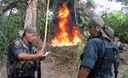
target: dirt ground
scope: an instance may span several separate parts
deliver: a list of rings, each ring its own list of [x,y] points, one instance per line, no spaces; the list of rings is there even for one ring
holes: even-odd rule
[[[60,70],[62,71],[56,70],[53,69],[54,65],[54,62],[50,62],[42,61],[41,64],[41,78],[77,78],[78,73],[78,69],[74,69],[73,71],[68,71],[64,69],[62,70],[64,71]],[[119,67],[119,71],[118,78],[124,78],[123,72],[126,70],[128,70],[128,65],[123,65],[122,63]],[[6,67],[4,66],[0,66],[0,78],[7,78],[7,73],[6,75],[7,71],[6,73]]]
[[[46,49],[46,51],[48,51],[52,50],[52,53],[48,56],[47,56],[46,60],[41,62],[41,78],[77,78],[78,73],[79,69],[79,65],[78,67],[77,62],[80,60],[77,60],[79,55],[76,47],[74,46],[70,47],[63,47]],[[124,76],[123,72],[127,70],[128,70],[128,45],[126,45],[125,50],[125,52],[120,54],[120,62],[119,71],[118,78],[124,78]],[[0,63],[0,78],[7,78],[6,63],[5,63],[1,65]]]

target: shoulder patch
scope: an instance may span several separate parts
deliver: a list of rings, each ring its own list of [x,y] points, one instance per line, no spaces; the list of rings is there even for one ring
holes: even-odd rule
[[[21,47],[21,41],[19,40],[14,40],[14,47],[17,48]]]

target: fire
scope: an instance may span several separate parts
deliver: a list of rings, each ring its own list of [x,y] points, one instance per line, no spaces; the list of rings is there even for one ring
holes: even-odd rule
[[[59,8],[58,15],[59,20],[60,19],[58,24],[59,28],[59,31],[58,32],[56,31],[58,35],[54,37],[53,41],[52,39],[52,44],[50,45],[55,46],[69,46],[76,45],[80,40],[78,31],[76,26],[69,27],[69,25],[67,25],[68,21],[70,21],[69,16],[70,12],[66,5],[64,3],[60,9]]]

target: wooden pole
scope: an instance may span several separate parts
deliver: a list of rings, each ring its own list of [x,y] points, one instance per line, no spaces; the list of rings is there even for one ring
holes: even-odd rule
[[[41,49],[41,51],[44,51],[45,44],[46,44],[47,32],[47,26],[48,20],[48,16],[49,4],[50,0],[48,0],[47,7],[47,12],[46,17],[45,30],[44,43]]]
[[[48,16],[49,4],[50,0],[48,0],[47,7],[46,19],[45,28],[45,34],[44,39],[44,43],[41,49],[41,51],[44,51],[45,43],[46,43],[47,33],[47,26],[48,20]],[[38,78],[41,78],[41,66],[39,62],[40,69],[38,71]]]

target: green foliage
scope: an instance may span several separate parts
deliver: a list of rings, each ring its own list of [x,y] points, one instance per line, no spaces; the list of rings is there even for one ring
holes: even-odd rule
[[[80,9],[76,9],[79,11],[77,11],[79,15],[80,18],[78,20],[78,24],[79,28],[83,29],[80,31],[84,31],[81,33],[80,32],[81,36],[80,37],[82,41],[82,45],[80,42],[78,45],[77,50],[79,51],[79,55],[81,55],[83,52],[85,45],[86,45],[88,36],[90,35],[88,31],[87,32],[87,27],[88,21],[87,23],[88,19],[89,21],[88,14],[89,13],[85,12],[85,8],[82,7],[84,6],[77,4],[77,7]],[[80,57],[76,63],[77,67],[78,65],[79,67],[81,62]],[[94,0],[88,0],[92,2]]]
[[[124,32],[126,33],[126,35],[125,39],[128,40],[128,32]]]
[[[102,17],[106,24],[107,25],[111,26],[114,30],[115,32],[115,34],[119,35],[121,41],[123,42],[127,42],[128,40],[127,35],[128,29],[128,25],[127,27],[128,23],[128,14],[121,12],[123,11],[119,11],[115,13],[109,13],[109,14],[104,12],[102,15]]]
[[[8,49],[8,45],[15,39],[18,37],[19,28],[22,26],[23,26],[23,21],[22,16],[23,18],[22,12],[17,12],[19,13],[13,14],[11,12],[9,16],[3,14],[1,15],[1,19],[2,21],[0,23],[0,51],[1,49],[0,53],[0,57],[1,59],[0,60],[4,59],[2,58],[7,58]]]
[[[50,0],[49,7],[50,10],[53,6],[52,5],[54,2],[54,0]],[[48,1],[49,0],[45,0],[46,5]],[[41,1],[42,1],[43,0],[41,0]]]
[[[3,7],[3,13],[7,12],[9,10],[14,9],[12,8],[22,9],[20,8],[25,9],[27,8],[27,0],[0,0],[1,6],[0,4],[0,7]],[[2,4],[6,5],[7,6],[3,6]],[[1,11],[1,8],[0,9]]]
[[[95,4],[94,0],[86,0],[89,2],[93,5],[95,5]]]
[[[51,51],[51,52],[55,53],[58,49],[57,47],[50,47]]]
[[[77,48],[79,52],[82,51],[85,46],[85,44],[82,44],[77,47]]]
[[[44,39],[45,31],[45,25],[46,21],[45,23],[46,19],[46,15],[45,17],[46,13],[44,12],[39,12],[38,10],[37,17],[37,24],[36,22],[37,26],[36,24],[38,33],[39,34],[41,39]],[[48,26],[47,30],[49,31],[47,31],[48,39],[49,39],[53,38],[54,34],[53,29],[54,31],[54,26],[52,22],[51,23],[51,19],[49,19],[48,22]],[[51,14],[51,16],[52,16],[52,15]]]
[[[79,60],[78,58],[78,62],[74,63],[77,64],[75,65],[79,67],[81,62],[80,58]]]
[[[70,75],[71,76],[75,73],[71,71],[67,73]]]
[[[46,17],[46,5],[42,5],[42,0],[39,0],[37,8],[38,9],[37,12],[37,20],[36,25],[38,33],[38,34],[42,40],[44,39],[45,31]],[[53,38],[54,34],[53,30],[54,28],[54,26],[52,22],[50,21],[53,19],[51,19],[53,16],[54,15],[49,13],[49,16],[47,30],[47,39],[49,39]],[[51,7],[49,7],[49,11],[52,12],[51,9],[52,11],[51,6],[51,5],[48,5]],[[51,2],[54,2],[52,1],[54,0],[50,1],[50,4],[52,3]],[[47,0],[45,1],[47,4]]]
[[[81,29],[82,28],[83,33],[81,33],[82,35],[81,34],[82,44],[78,44],[78,47],[77,48],[80,53],[82,52],[84,47],[86,43],[87,38],[89,35],[88,31],[86,30],[87,28],[87,23],[88,25],[87,20],[89,20],[88,16],[87,18],[88,13],[84,11],[84,9],[82,5],[77,5],[79,9],[78,8],[78,13],[80,17],[80,19],[78,20],[80,20],[78,25]],[[91,1],[92,1],[93,0],[91,0]]]
[[[128,0],[116,0],[117,2],[121,2],[125,5],[127,5],[128,4]]]
[[[83,23],[79,24],[79,27],[81,27],[86,24],[87,26],[87,21],[85,21],[85,17],[87,19],[89,18],[85,16],[84,18],[84,16],[80,16],[80,18],[82,22]],[[80,10],[80,12],[81,12],[81,11]]]

